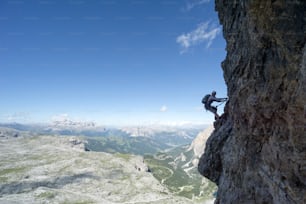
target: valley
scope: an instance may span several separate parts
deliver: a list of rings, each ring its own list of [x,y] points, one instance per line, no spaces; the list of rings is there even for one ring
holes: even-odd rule
[[[154,156],[150,155],[145,155],[144,159],[149,168],[152,172],[153,176],[169,189],[172,192],[177,195],[189,198],[196,202],[203,201],[209,199],[213,199],[213,194],[217,191],[216,185],[211,182],[205,178],[200,176],[197,171],[197,165],[192,163],[193,157],[192,151],[188,151],[188,146],[182,146],[166,152],[159,153]]]
[[[198,174],[196,165],[193,161],[197,158],[191,145],[183,144],[187,137],[189,144],[195,140],[196,134],[190,135],[180,134],[184,137],[181,141],[173,132],[164,135],[157,130],[156,138],[153,133],[149,136],[131,136],[121,130],[114,130],[103,136],[78,136],[51,134],[44,134],[32,128],[20,130],[9,127],[0,127],[0,134],[0,203],[126,203],[189,203],[202,202],[206,200],[212,200],[216,187],[210,182]]]

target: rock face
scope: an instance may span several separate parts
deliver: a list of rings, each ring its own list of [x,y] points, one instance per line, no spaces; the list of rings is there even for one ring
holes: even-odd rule
[[[222,66],[230,100],[226,106],[222,121],[215,122],[215,130],[208,140],[205,151],[200,160],[198,168],[200,173],[215,182],[219,188],[216,203],[306,203],[306,49],[305,45],[306,37],[306,0],[289,1],[281,0],[234,1],[216,0],[216,6],[223,29],[223,33],[227,43],[227,56]]]
[[[187,151],[193,150],[193,154],[196,159],[196,160],[201,157],[202,154],[204,153],[205,145],[206,142],[211,133],[213,132],[214,128],[213,126],[208,126],[204,131],[200,132],[197,136],[192,142]],[[198,161],[195,163],[198,164]]]

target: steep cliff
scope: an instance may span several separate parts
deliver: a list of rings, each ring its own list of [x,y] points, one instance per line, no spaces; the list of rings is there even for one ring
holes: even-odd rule
[[[198,168],[200,173],[215,182],[219,188],[216,203],[306,203],[306,48],[305,44],[306,38],[306,0],[250,0],[238,1],[216,0],[216,9],[219,15],[220,22],[223,26],[223,34],[227,44],[227,55],[222,66],[230,100],[226,106],[222,121],[216,121],[215,130],[208,140],[206,146],[205,151],[200,160]]]

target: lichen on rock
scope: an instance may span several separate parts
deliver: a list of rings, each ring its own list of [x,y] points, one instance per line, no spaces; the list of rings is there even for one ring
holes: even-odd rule
[[[223,34],[227,44],[227,58],[222,62],[222,66],[230,100],[225,109],[225,114],[222,121],[215,122],[215,130],[210,137],[207,142],[205,151],[200,160],[198,168],[200,173],[218,184],[219,188],[216,203],[306,203],[306,49],[306,21],[305,16],[306,4],[305,0],[287,1],[282,0],[234,1],[216,0],[216,9],[219,15],[220,22],[223,26]]]

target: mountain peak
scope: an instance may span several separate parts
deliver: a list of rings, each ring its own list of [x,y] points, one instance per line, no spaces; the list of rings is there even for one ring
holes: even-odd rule
[[[77,120],[73,120],[67,117],[63,117],[65,118],[57,118],[53,119],[51,125],[50,123],[50,128],[55,129],[93,129],[97,127],[96,123],[92,121],[85,121]]]

